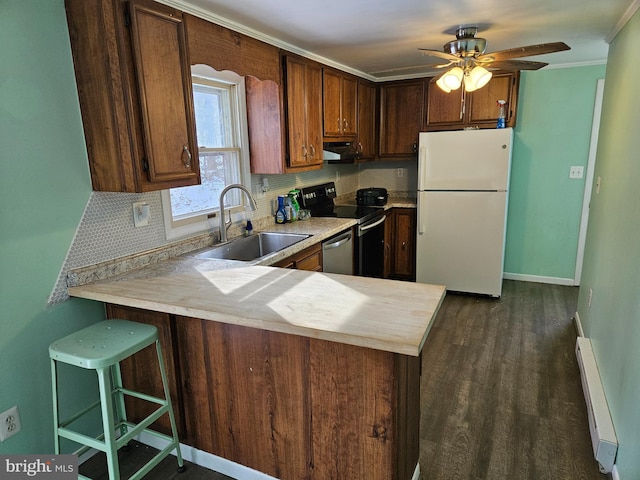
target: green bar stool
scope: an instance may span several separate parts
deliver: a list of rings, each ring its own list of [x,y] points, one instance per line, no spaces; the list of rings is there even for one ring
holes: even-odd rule
[[[49,348],[51,363],[55,436],[55,453],[60,454],[60,439],[65,438],[82,445],[77,454],[81,454],[93,448],[106,453],[109,476],[109,480],[120,480],[120,475],[117,451],[142,431],[169,442],[167,446],[132,476],[128,480],[139,480],[175,449],[179,472],[185,471],[180,448],[162,352],[156,327],[141,323],[113,319],[99,322],[52,343]],[[57,361],[82,368],[95,370],[98,376],[100,399],[64,421],[59,420],[57,377]],[[121,361],[155,342],[164,391],[164,399],[123,388],[120,367]],[[125,394],[156,404],[160,407],[142,421],[136,424],[127,421],[124,400]],[[95,438],[73,430],[70,425],[95,408],[101,408],[103,433]],[[150,425],[165,414],[169,415],[172,432],[171,437],[149,429]],[[80,474],[79,478],[90,480]]]

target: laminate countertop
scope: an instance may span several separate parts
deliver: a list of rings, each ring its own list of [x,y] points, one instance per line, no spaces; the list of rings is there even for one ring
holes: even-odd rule
[[[314,338],[415,356],[419,355],[445,294],[445,286],[409,282],[279,268],[228,260],[200,259],[188,254],[151,265],[105,280],[68,288],[69,296],[178,315]],[[303,221],[284,230],[305,230]],[[338,230],[347,224],[341,224],[328,231]]]

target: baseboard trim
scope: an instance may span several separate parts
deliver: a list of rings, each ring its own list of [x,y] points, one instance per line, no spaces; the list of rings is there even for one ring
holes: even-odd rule
[[[249,480],[279,480],[274,477],[207,452],[202,451],[188,445],[180,444],[183,459],[203,467],[236,479]],[[167,441],[143,432],[135,439],[144,444],[162,450],[168,443]],[[175,457],[175,449],[172,453]]]
[[[236,479],[249,480],[278,480],[276,478],[255,470],[207,452],[202,451],[188,445],[180,444],[183,459],[203,467]],[[141,443],[161,450],[167,446],[168,442],[155,436],[143,432],[135,438]],[[421,476],[420,464],[417,463],[411,480],[420,480]],[[175,456],[175,450],[171,454]]]
[[[418,463],[415,468],[414,473],[411,480],[420,480],[420,475],[421,473],[420,468],[420,464]]]
[[[574,318],[574,325],[576,329],[577,335],[580,337],[585,337],[584,332],[579,315],[577,311],[576,312]]]
[[[513,280],[540,283],[561,285],[568,286],[576,286],[574,279],[570,278],[553,277],[532,275],[525,274],[511,273],[505,272],[502,277],[507,280]]]

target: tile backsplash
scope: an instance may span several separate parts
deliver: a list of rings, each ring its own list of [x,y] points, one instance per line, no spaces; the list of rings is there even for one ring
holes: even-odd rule
[[[67,273],[72,270],[136,254],[183,241],[187,238],[166,240],[160,191],[138,194],[102,192],[93,192],[88,202],[49,299],[50,305],[67,300]],[[259,209],[253,214],[255,219],[263,219],[267,222],[271,215],[278,195],[285,194],[292,189],[331,181],[335,181],[339,195],[354,192],[359,188],[372,186],[384,187],[391,191],[415,190],[415,162],[395,162],[354,165],[325,165],[323,170],[284,175],[252,175],[251,184]],[[133,202],[146,202],[150,208],[149,225],[138,228],[134,227],[132,206]],[[270,189],[266,192],[262,192],[263,177],[267,179]],[[403,176],[397,176],[398,168],[403,170]],[[216,228],[212,235],[217,236]]]

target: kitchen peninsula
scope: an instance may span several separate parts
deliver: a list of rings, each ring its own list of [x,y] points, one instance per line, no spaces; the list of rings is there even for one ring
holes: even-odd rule
[[[420,352],[445,293],[441,286],[259,266],[247,266],[241,262],[202,260],[186,256],[171,260],[160,268],[149,267],[119,279],[69,288],[69,295],[107,303],[108,316],[152,323],[159,327],[170,378],[181,442],[281,479],[411,479],[418,463],[419,447]],[[151,393],[157,388],[143,358],[123,366],[124,379]],[[129,416],[143,415],[136,405],[128,405]]]

